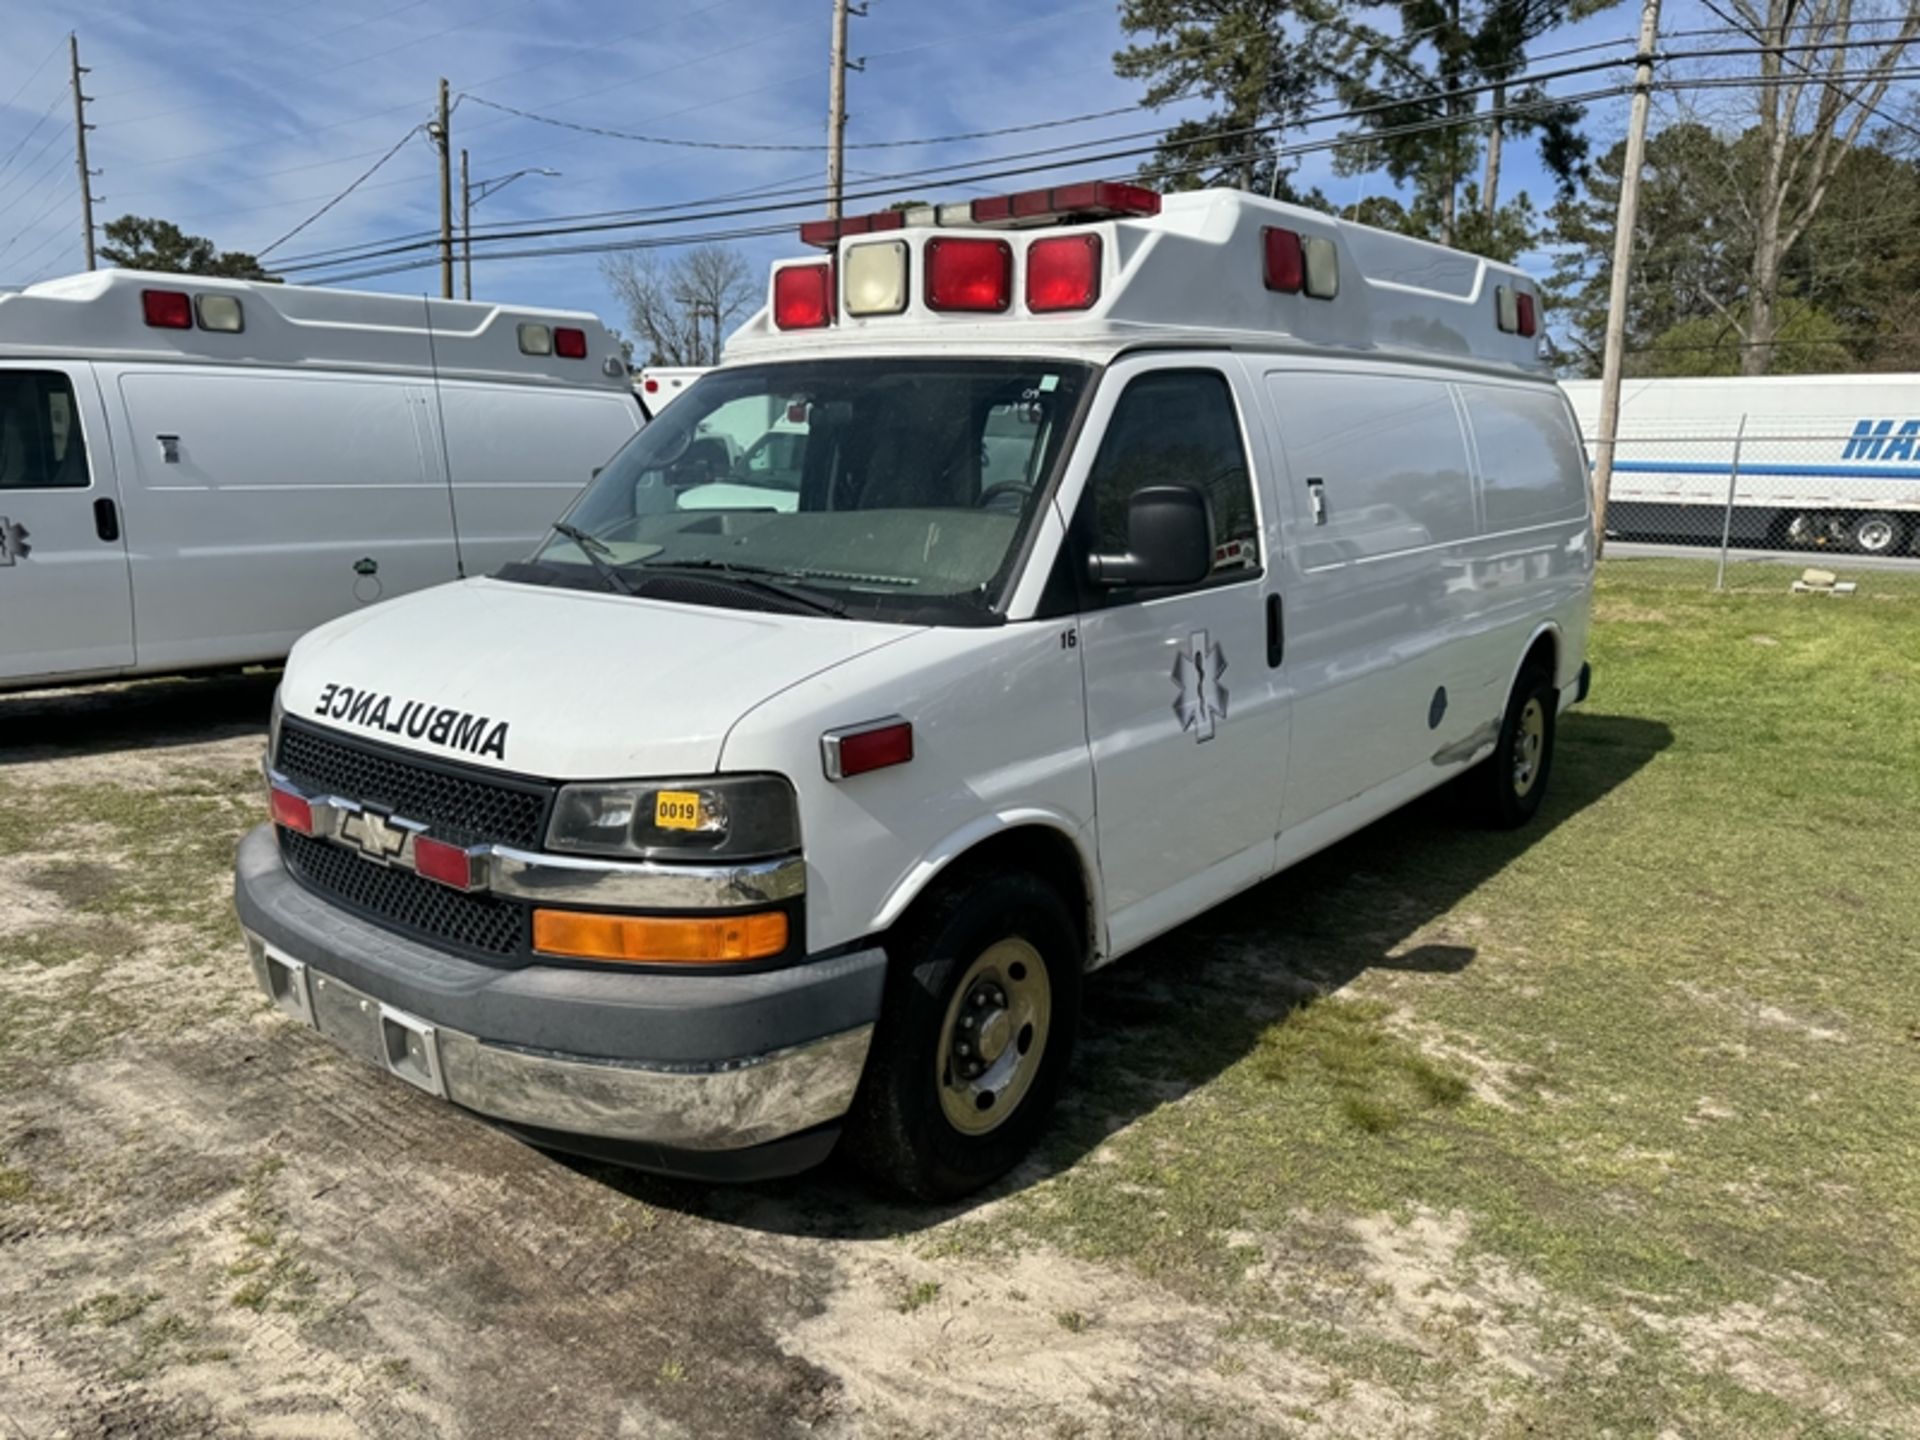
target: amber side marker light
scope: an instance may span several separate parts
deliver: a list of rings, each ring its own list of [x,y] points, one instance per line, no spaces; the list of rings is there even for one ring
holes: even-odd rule
[[[782,911],[690,918],[619,915],[540,909],[533,911],[533,947],[537,954],[620,963],[677,963],[700,964],[735,963],[770,957],[786,949],[789,937],[788,916]]]

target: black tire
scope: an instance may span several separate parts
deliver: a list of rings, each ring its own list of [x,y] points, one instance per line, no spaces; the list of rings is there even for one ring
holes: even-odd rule
[[[916,908],[889,943],[891,970],[867,1069],[849,1116],[844,1145],[848,1156],[878,1184],[921,1200],[949,1200],[977,1190],[1009,1171],[1030,1150],[1064,1082],[1079,1018],[1083,954],[1078,927],[1058,892],[1038,878],[1023,872],[978,872],[949,881]],[[966,1040],[948,1021],[997,1014],[999,1046],[991,1063],[959,1059],[955,1049]],[[976,1104],[983,1129],[973,1134],[956,1127],[948,1109],[967,1109]],[[1033,1020],[1033,992],[1043,985],[1047,1010],[1043,1022]],[[979,1063],[986,1072],[978,1083],[956,1073],[956,1067]],[[1012,1108],[991,1116],[991,1105],[1017,1089]],[[1010,1078],[997,1093],[986,1088],[1003,1069]],[[992,1103],[978,1106],[979,1094],[992,1094]],[[986,997],[978,1008],[966,1004],[978,994]]]
[[[1521,674],[1510,697],[1492,755],[1461,777],[1462,791],[1472,818],[1488,828],[1515,829],[1527,823],[1539,809],[1551,774],[1559,697],[1548,671],[1532,667]],[[1522,759],[1530,760],[1523,770]]]
[[[1897,554],[1903,546],[1904,530],[1900,517],[1894,514],[1879,512],[1864,512],[1853,517],[1846,530],[1848,547],[1857,553],[1877,556]]]

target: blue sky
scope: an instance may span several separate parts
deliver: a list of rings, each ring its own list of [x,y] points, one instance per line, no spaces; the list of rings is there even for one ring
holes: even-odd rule
[[[82,268],[64,36],[77,30],[87,76],[99,221],[129,212],[167,217],[225,247],[259,251],[311,214],[430,115],[438,76],[469,95],[586,125],[708,140],[813,146],[824,141],[830,0],[641,0],[256,0],[101,0],[11,7],[1,62],[0,156],[17,151],[0,170],[0,283],[17,284]],[[1140,87],[1112,75],[1110,55],[1124,43],[1113,0],[1047,5],[1001,0],[871,0],[869,16],[853,21],[849,51],[868,65],[849,77],[850,145],[1018,125],[1134,104]],[[819,152],[688,151],[590,135],[514,117],[466,99],[453,116],[454,145],[469,148],[475,181],[534,165],[562,175],[527,177],[491,196],[475,214],[475,224],[690,201],[821,177]],[[352,196],[271,254],[269,261],[431,229],[438,224],[434,152],[418,134]],[[1148,129],[1179,117],[1178,107],[1020,135],[906,150],[849,150],[850,189],[867,174],[963,162],[983,164],[1020,151]],[[621,324],[593,256],[475,262],[475,297],[591,309]],[[1555,34],[1541,50],[1631,37],[1638,14],[1621,7]],[[1301,175],[1341,203],[1380,188],[1380,180],[1332,177],[1323,156],[1307,156]],[[1085,166],[970,190],[906,184],[915,196],[950,198],[1090,175]],[[1536,161],[1524,147],[1510,147],[1506,187],[1546,195]],[[438,287],[436,270],[356,282],[361,287],[417,293]],[[1623,127],[1625,105],[1608,103],[1589,117],[1599,149]],[[745,246],[757,265],[795,248],[772,238]],[[1668,24],[1698,24],[1689,5]]]

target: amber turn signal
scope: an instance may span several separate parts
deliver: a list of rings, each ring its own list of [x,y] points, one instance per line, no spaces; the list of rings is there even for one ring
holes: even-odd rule
[[[789,933],[788,915],[779,911],[690,918],[623,915],[540,909],[533,912],[533,947],[537,954],[622,963],[737,963],[773,956],[787,948]]]

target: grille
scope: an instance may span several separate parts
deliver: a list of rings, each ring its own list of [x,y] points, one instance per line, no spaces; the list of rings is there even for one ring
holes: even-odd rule
[[[543,842],[551,788],[532,782],[510,783],[448,765],[428,764],[376,747],[347,742],[287,721],[283,724],[275,767],[304,786],[323,793],[337,795],[429,825],[435,835],[460,844],[491,842],[538,850]]]
[[[525,908],[490,897],[465,894],[405,871],[371,863],[347,849],[282,829],[279,833],[284,858],[295,877],[314,890],[371,919],[431,940],[488,956],[512,956],[524,949]]]

